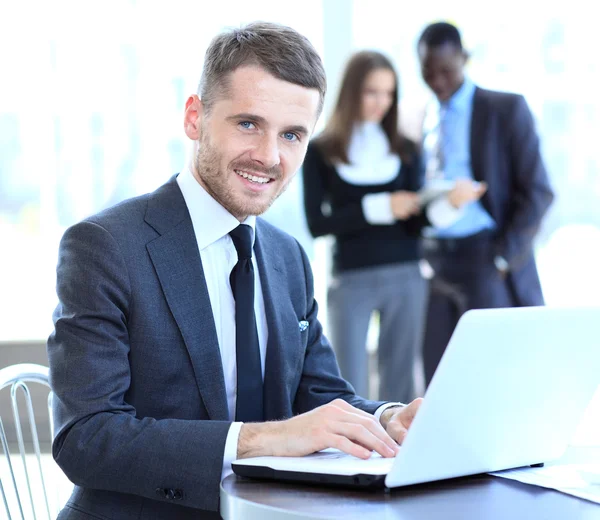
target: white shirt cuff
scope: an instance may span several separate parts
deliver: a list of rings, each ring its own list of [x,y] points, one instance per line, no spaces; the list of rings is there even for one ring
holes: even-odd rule
[[[398,402],[389,402],[382,405],[375,411],[374,416],[380,422],[380,418],[383,412],[389,408],[394,407],[398,407],[398,406],[402,407],[406,406],[405,404]]]
[[[508,272],[510,269],[510,265],[508,261],[503,257],[498,255],[494,259],[494,263],[497,269],[502,272]]]
[[[242,422],[233,422],[230,427],[226,440],[223,461],[222,473],[221,480],[222,480],[233,473],[231,465],[233,461],[237,459],[237,450],[240,431],[243,424]]]
[[[391,205],[391,194],[387,192],[380,193],[368,194],[363,197],[361,203],[364,216],[368,223],[374,225],[385,225],[394,224],[396,220],[392,212]]]
[[[461,208],[455,208],[449,201],[447,197],[440,197],[428,205],[426,210],[428,219],[435,228],[442,229],[449,227],[461,218],[464,212],[464,206]]]

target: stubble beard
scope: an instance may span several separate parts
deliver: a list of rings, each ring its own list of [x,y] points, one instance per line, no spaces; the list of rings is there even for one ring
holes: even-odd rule
[[[201,183],[208,193],[236,218],[242,222],[249,215],[260,215],[267,211],[272,204],[287,188],[289,181],[285,183],[275,195],[267,199],[262,195],[257,193],[253,200],[251,192],[246,196],[237,196],[229,181],[229,171],[220,171],[221,157],[217,150],[204,138],[199,143],[199,147],[195,159],[195,168]],[[275,183],[282,175],[279,168],[265,170],[254,165],[247,161],[232,162],[232,168],[242,170],[247,169],[261,172],[275,179]]]

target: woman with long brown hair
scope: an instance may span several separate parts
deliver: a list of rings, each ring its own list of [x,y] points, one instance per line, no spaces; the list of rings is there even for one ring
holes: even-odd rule
[[[333,258],[333,277],[328,293],[329,332],[343,377],[352,384],[359,395],[368,395],[368,364],[366,344],[369,323],[374,310],[379,312],[378,366],[379,370],[379,399],[408,402],[415,397],[413,366],[422,342],[428,287],[419,269],[420,251],[420,230],[428,223],[417,192],[423,184],[423,172],[417,147],[400,133],[398,123],[398,78],[391,61],[379,52],[363,51],[355,54],[346,66],[336,106],[323,132],[309,146],[303,167],[304,199],[308,226],[313,236],[333,235],[335,239]]]

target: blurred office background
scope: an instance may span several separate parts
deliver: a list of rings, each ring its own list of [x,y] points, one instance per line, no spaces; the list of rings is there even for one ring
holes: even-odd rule
[[[67,226],[120,200],[155,189],[185,165],[189,148],[181,125],[185,99],[196,90],[206,45],[221,28],[259,19],[289,24],[308,37],[323,56],[329,80],[329,97],[317,130],[321,128],[335,97],[341,69],[352,50],[370,48],[386,52],[400,72],[402,117],[408,134],[418,137],[421,114],[429,96],[421,80],[415,52],[416,38],[427,23],[443,19],[456,23],[462,30],[465,46],[473,53],[468,72],[480,86],[524,93],[536,117],[545,159],[558,197],[537,239],[537,257],[548,305],[600,305],[600,161],[597,141],[600,125],[600,101],[596,92],[600,81],[600,61],[592,48],[597,23],[585,1],[532,3],[510,0],[492,5],[463,0],[408,3],[391,0],[305,0],[295,3],[267,0],[215,2],[192,0],[159,0],[51,1],[21,0],[0,6],[0,238],[0,367],[19,360],[8,356],[9,349],[28,341],[39,349],[52,329],[51,315],[57,300],[54,289],[58,241]],[[297,237],[309,252],[315,273],[317,297],[323,302],[329,269],[328,239],[312,242],[304,221],[300,183],[297,178],[265,217]],[[585,435],[600,439],[600,396],[585,419]]]

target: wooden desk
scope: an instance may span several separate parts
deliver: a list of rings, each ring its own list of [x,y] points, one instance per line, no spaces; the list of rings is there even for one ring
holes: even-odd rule
[[[580,499],[555,491],[483,475],[384,491],[356,491],[244,479],[233,475],[226,478],[221,485],[221,514],[225,520],[321,519],[326,518],[335,519],[388,520],[433,520],[437,519],[484,520],[600,520],[600,505]],[[590,461],[589,450],[576,450],[569,458],[569,462]],[[592,454],[599,455],[600,450],[594,449]]]

